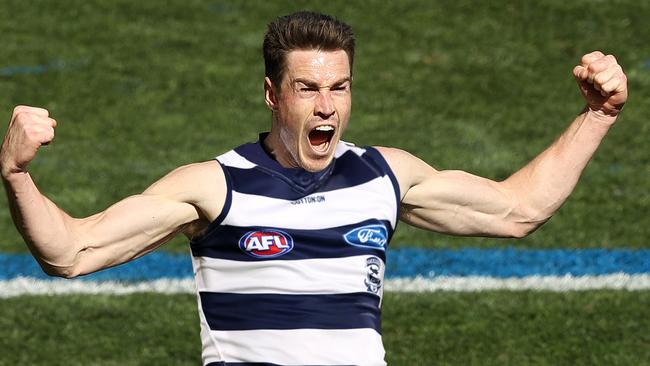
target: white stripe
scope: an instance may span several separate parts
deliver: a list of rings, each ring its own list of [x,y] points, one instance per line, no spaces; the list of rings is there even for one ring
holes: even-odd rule
[[[361,292],[367,291],[364,281],[367,277],[367,268],[366,259],[373,256],[365,255],[341,258],[310,259],[302,260],[280,260],[247,262],[219,259],[204,257],[194,258],[195,273],[198,269],[200,274],[197,278],[198,291],[242,293],[302,294],[335,294]],[[378,275],[383,278],[384,266]]]
[[[356,155],[360,156],[364,154],[366,151],[365,149],[357,147],[352,143],[347,142],[343,141],[339,141],[339,143],[337,144],[334,157],[338,158],[348,151],[353,151]]]
[[[495,290],[507,290],[514,291],[529,290],[562,292],[569,291],[596,290],[603,289],[626,290],[650,290],[650,274],[631,275],[623,273],[618,273],[609,275],[595,276],[574,276],[570,275],[558,276],[529,276],[521,278],[498,278],[483,276],[455,277],[439,277],[427,278],[421,277],[386,280],[385,291],[414,292],[453,291],[471,292]]]
[[[603,289],[636,291],[643,290],[650,290],[650,274],[643,274],[631,275],[621,273],[601,276],[533,276],[521,278],[496,278],[484,276],[466,277],[442,277],[426,278],[422,277],[385,280],[385,291],[404,292],[464,291],[475,292],[495,290],[532,290],[562,292],[568,291],[597,290]],[[25,295],[103,294],[108,295],[124,295],[141,292],[153,292],[165,294],[195,293],[194,279],[161,279],[153,281],[130,283],[111,281],[105,282],[56,279],[52,280],[43,280],[21,277],[10,280],[0,281],[0,298],[6,298]]]
[[[325,364],[330,365],[385,365],[383,359],[385,353],[382,344],[381,337],[375,330],[368,329],[330,330],[306,329],[294,330],[260,330],[238,331],[210,331],[219,340],[226,362],[266,362],[287,365]]]
[[[14,279],[6,281],[0,281],[0,298],[6,298],[24,295],[54,295],[77,294],[92,294],[125,295],[144,292],[153,292],[167,294],[195,293],[194,279],[160,279],[151,281],[132,283],[127,283],[115,281],[90,281],[58,279],[48,280],[42,280],[25,277],[19,277]]]
[[[323,196],[324,200],[316,200],[311,203],[291,204],[292,201],[255,195],[245,194],[233,191],[230,211],[224,220],[224,224],[236,226],[257,226],[309,230],[324,229],[341,226],[374,218],[389,221],[394,229],[396,221],[397,210],[392,183],[387,175],[356,186],[327,192],[317,193],[309,196]],[[363,210],[355,209],[362,206]]]
[[[256,165],[237,153],[233,150],[225,153],[217,157],[216,159],[223,164],[227,166],[244,169],[250,169],[255,167]]]

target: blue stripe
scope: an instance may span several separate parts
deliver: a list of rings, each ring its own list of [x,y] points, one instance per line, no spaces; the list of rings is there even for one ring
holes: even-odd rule
[[[260,170],[271,176],[284,181],[287,185],[301,195],[307,195],[312,193],[323,184],[331,176],[333,164],[318,172],[309,172],[299,168],[287,168],[283,167],[267,153],[260,142],[263,141],[267,134],[260,134],[260,140],[256,143],[251,143],[242,145],[234,149],[235,152],[257,165],[256,170]],[[234,189],[239,191],[238,184],[234,181],[235,185]],[[262,175],[255,175],[254,179],[261,179]],[[264,191],[265,195],[268,192]]]
[[[503,278],[510,277],[524,277],[534,275],[546,276],[551,275],[561,276],[566,275],[580,276],[587,275],[603,275],[615,273],[640,274],[650,274],[650,249],[566,249],[538,250],[507,248],[503,249],[476,249],[468,248],[456,250],[433,250],[413,248],[390,249],[387,254],[386,278],[422,276],[426,277],[441,276],[470,276],[477,275]],[[132,262],[80,278],[84,280],[111,280],[132,281],[149,280],[161,278],[191,278],[193,274],[189,255],[175,255],[159,251],[147,255]],[[20,276],[45,279],[49,277],[43,273],[34,259],[29,254],[0,254],[0,280],[9,280]]]
[[[66,65],[66,63],[60,60],[56,60],[48,64],[44,64],[31,66],[16,66],[0,67],[0,76],[12,76],[24,74],[39,74],[44,73],[49,71],[62,70],[66,68],[70,67],[70,65]]]
[[[243,261],[256,261],[268,259],[252,257],[242,251],[239,247],[239,239],[251,231],[280,230],[290,235],[293,240],[294,246],[292,250],[282,256],[274,257],[269,259],[294,260],[317,258],[336,258],[360,255],[376,255],[385,261],[385,250],[366,248],[347,244],[343,235],[358,227],[374,224],[382,224],[388,229],[389,237],[393,232],[389,221],[371,219],[356,224],[330,228],[326,230],[303,230],[279,229],[256,227],[240,227],[224,225],[216,228],[201,240],[193,241],[191,245],[193,255],[224,259]]]
[[[244,169],[225,166],[229,173],[232,180],[234,190],[243,194],[261,195],[274,198],[288,200],[297,200],[309,194],[327,192],[343,188],[347,188],[362,184],[385,175],[382,170],[373,167],[365,160],[361,158],[352,151],[348,151],[335,160],[332,168],[321,173],[311,173],[297,169],[278,168],[270,169],[261,169],[262,165],[252,169]],[[248,148],[237,151],[242,155],[252,160],[250,151],[255,149]]]
[[[169,254],[161,251],[159,252],[151,253],[126,264],[97,272],[92,274],[79,277],[80,280],[93,280],[134,281],[142,281],[161,278],[172,278],[179,279],[193,277],[192,266],[189,255],[177,255]],[[0,280],[6,280],[18,277],[30,277],[40,279],[49,279],[51,278],[42,271],[36,261],[31,255],[23,254],[0,254]]]
[[[389,277],[436,276],[488,276],[502,278],[515,277],[519,278],[534,275],[546,276],[555,275],[571,275],[575,276],[592,275],[603,275],[621,272],[629,274],[650,273],[650,250],[646,249],[639,250],[623,249],[612,250],[608,249],[564,249],[538,250],[507,248],[503,249],[471,249],[449,250],[432,250],[413,248],[405,248],[388,252],[387,273]]]
[[[200,297],[203,311],[209,326],[211,330],[295,329],[347,329],[370,328],[380,332],[380,320],[379,297],[373,294],[361,293],[322,295],[247,294],[201,292]]]

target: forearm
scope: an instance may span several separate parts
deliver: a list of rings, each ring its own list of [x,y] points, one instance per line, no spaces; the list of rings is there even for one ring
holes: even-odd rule
[[[588,163],[616,118],[602,115],[587,109],[574,120],[566,131],[548,148],[523,168],[504,181],[503,185],[517,198],[520,215],[528,218],[533,225],[538,225],[549,219],[561,206],[572,192],[578,181],[582,172]]]
[[[3,175],[3,182],[8,199],[9,206],[14,223],[17,229],[23,237],[30,250],[46,271],[51,267],[64,267],[72,265],[75,256],[78,251],[78,243],[69,227],[71,218],[40,192],[28,172],[22,172]]]

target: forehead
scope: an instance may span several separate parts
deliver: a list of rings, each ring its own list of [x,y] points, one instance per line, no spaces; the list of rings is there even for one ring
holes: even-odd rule
[[[294,79],[299,78],[307,78],[311,80],[324,82],[347,77],[350,77],[350,71],[349,60],[346,52],[342,50],[331,51],[313,50],[295,50],[288,52],[286,60],[286,73],[290,82]]]

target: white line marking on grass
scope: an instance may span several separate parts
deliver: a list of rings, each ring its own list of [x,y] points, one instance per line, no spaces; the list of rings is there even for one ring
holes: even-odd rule
[[[605,289],[622,290],[650,290],[650,274],[631,275],[621,273],[616,274],[597,276],[532,276],[520,278],[499,278],[480,276],[456,277],[437,277],[427,278],[423,277],[391,279],[385,281],[385,290],[395,292],[424,292],[447,291],[472,292],[499,290],[519,291],[528,290],[561,292]],[[161,279],[135,283],[111,281],[87,281],[58,279],[44,280],[22,277],[10,280],[0,281],[0,298],[7,298],[26,295],[56,295],[81,294],[126,295],[136,293],[151,292],[165,294],[195,294],[195,284],[193,279]]]
[[[650,274],[631,275],[622,273],[594,276],[573,276],[569,275],[559,276],[531,276],[519,278],[500,278],[480,276],[456,277],[438,277],[426,278],[422,277],[393,279],[386,282],[385,290],[389,291],[410,292],[457,291],[466,292],[473,292],[493,290],[503,290],[518,291],[529,290],[563,292],[568,291],[596,290],[601,289],[628,290],[650,290]]]
[[[135,293],[152,292],[166,294],[171,294],[194,293],[195,289],[194,279],[159,279],[150,281],[140,282],[94,281],[67,280],[63,279],[43,280],[25,277],[20,277],[6,281],[0,281],[0,298],[5,298],[26,295],[52,295],[85,294],[126,295]]]

